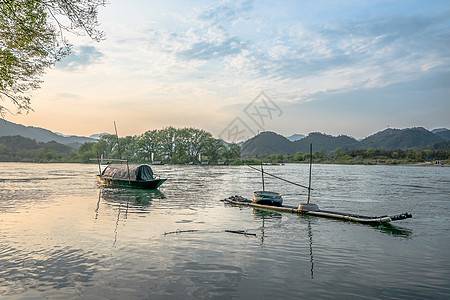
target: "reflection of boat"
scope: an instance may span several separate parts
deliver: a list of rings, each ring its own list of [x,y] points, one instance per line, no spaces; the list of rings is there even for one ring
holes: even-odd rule
[[[155,178],[152,170],[149,165],[131,165],[127,164],[125,165],[109,165],[103,170],[101,174],[97,175],[97,178],[102,185],[113,187],[125,187],[145,189],[155,189],[157,188],[168,179]]]
[[[265,191],[255,191],[254,194],[253,198],[253,202],[260,204],[267,205],[282,206],[283,200],[281,196],[281,194],[275,192]]]
[[[99,196],[109,205],[118,205],[123,204],[130,205],[134,207],[144,208],[151,205],[153,199],[162,199],[166,197],[161,191],[157,190],[133,189],[120,189],[102,189]]]

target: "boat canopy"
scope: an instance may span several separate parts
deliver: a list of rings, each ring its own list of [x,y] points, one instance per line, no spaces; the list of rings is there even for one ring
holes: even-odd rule
[[[149,165],[129,165],[123,164],[125,165],[108,165],[103,172],[102,176],[115,179],[128,180],[141,180],[146,181],[154,179],[153,172]],[[129,169],[129,174],[128,172]]]

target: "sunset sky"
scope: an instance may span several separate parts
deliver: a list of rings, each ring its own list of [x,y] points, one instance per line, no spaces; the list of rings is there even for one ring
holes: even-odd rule
[[[141,134],[150,129],[160,129],[167,126],[201,128],[227,140],[233,139],[228,135],[230,130],[238,130],[243,137],[250,137],[259,131],[270,130],[285,135],[318,131],[333,135],[345,134],[362,138],[389,127],[398,128],[421,126],[430,129],[450,126],[450,1],[393,1],[361,0],[345,1],[127,1],[111,0],[108,6],[100,10],[99,19],[108,39],[98,43],[83,37],[67,36],[74,47],[74,52],[46,73],[41,89],[33,92],[32,105],[35,110],[27,115],[6,117],[11,122],[44,128],[61,133],[87,136],[97,133],[114,131],[113,120],[117,123],[120,136]]]

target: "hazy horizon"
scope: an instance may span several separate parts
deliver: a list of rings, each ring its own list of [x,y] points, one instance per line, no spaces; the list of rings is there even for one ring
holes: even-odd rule
[[[151,129],[160,129],[167,126],[202,128],[225,140],[233,133],[235,138],[252,136],[259,131],[273,131],[286,136],[319,132],[334,135],[344,134],[360,139],[387,128],[423,127],[429,130],[450,127],[450,51],[448,47],[450,36],[450,1],[433,1],[433,5],[422,1],[317,1],[313,3],[300,1],[267,2],[245,1],[146,2],[114,0],[99,12],[100,29],[105,31],[107,39],[97,44],[86,37],[67,36],[73,46],[73,52],[45,74],[41,88],[32,93],[32,111],[27,115],[7,115],[6,119],[15,123],[43,128],[69,135],[89,136],[98,133],[114,131],[113,120],[117,123],[120,136],[137,135]]]

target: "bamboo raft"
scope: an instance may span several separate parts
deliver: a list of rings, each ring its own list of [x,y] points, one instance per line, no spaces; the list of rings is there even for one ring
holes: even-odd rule
[[[388,215],[377,217],[373,217],[354,214],[320,210],[317,204],[310,203],[311,192],[314,188],[311,188],[312,160],[312,144],[310,144],[309,178],[309,182],[308,186],[302,185],[269,173],[264,171],[262,161],[260,170],[252,166],[245,164],[250,168],[261,173],[262,181],[262,190],[265,191],[264,176],[265,174],[277,179],[308,190],[308,197],[306,203],[300,203],[298,207],[282,205],[278,206],[256,203],[258,199],[254,198],[255,202],[237,195],[229,197],[223,200],[222,201],[235,205],[248,206],[263,209],[292,213],[343,220],[367,224],[385,224],[394,221],[407,219],[412,217],[412,214],[405,212],[405,213],[389,216]]]
[[[388,223],[392,221],[403,220],[412,217],[412,214],[405,212],[405,213],[389,216],[372,217],[353,214],[347,213],[336,212],[321,210],[315,211],[307,210],[303,210],[293,206],[275,206],[259,204],[255,203],[252,201],[243,197],[236,195],[237,196],[232,196],[222,200],[223,201],[230,204],[244,206],[249,206],[262,209],[273,210],[283,212],[291,213],[336,219],[346,220],[349,221],[367,224],[373,224]]]

